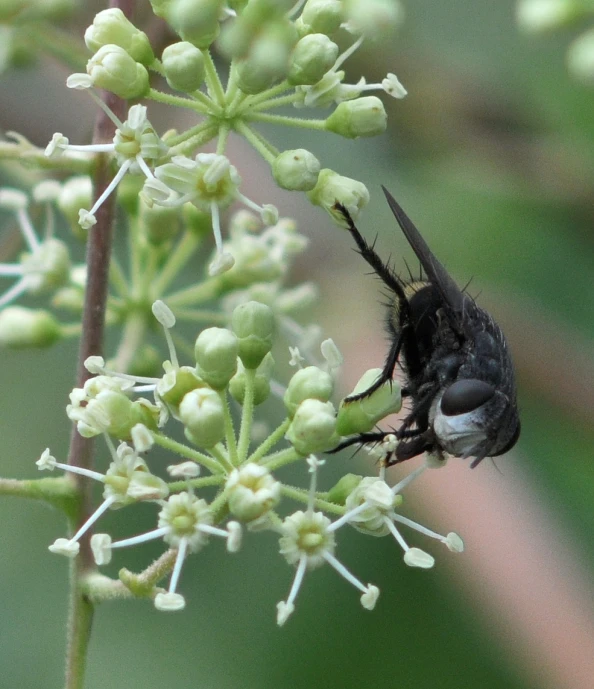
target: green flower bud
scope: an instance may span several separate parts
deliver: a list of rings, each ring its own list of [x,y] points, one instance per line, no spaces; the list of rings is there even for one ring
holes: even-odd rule
[[[185,434],[188,439],[199,447],[212,448],[225,437],[225,422],[224,406],[218,393],[211,389],[204,387],[192,391],[185,395],[179,407],[179,416],[185,427]]]
[[[291,56],[288,77],[289,82],[294,85],[312,85],[320,81],[326,72],[335,64],[339,50],[338,45],[324,34],[320,33],[313,33],[305,36],[299,40]]]
[[[168,21],[176,30],[183,39],[202,49],[207,49],[219,35],[220,27],[219,22],[224,4],[224,0],[177,0],[172,4],[168,14]]]
[[[254,405],[258,405],[264,402],[270,396],[270,381],[274,366],[274,359],[269,352],[264,358],[256,370],[254,378]],[[237,372],[229,382],[229,391],[231,395],[238,403],[243,404],[245,396],[246,386],[246,370],[240,359]]]
[[[286,408],[288,412],[289,417],[294,417],[298,407],[305,399],[316,399],[322,402],[328,402],[333,392],[333,380],[329,374],[317,367],[310,366],[299,370],[293,375],[289,383],[283,399]]]
[[[185,227],[188,230],[199,237],[208,236],[212,236],[212,214],[200,210],[190,203],[185,203],[182,208],[182,216]]]
[[[331,402],[324,402],[314,399],[306,399],[298,408],[287,433],[285,437],[293,446],[297,452],[305,456],[314,453],[323,452],[332,448],[338,443],[339,438],[336,432],[336,420],[335,409]]]
[[[166,18],[175,0],[149,0],[154,14],[159,17]]]
[[[238,469],[233,470],[226,482],[225,490],[228,496],[228,503],[229,511],[235,516],[245,522],[253,521],[271,510],[279,503],[281,495],[281,484],[273,478],[269,471],[265,467],[252,463],[248,463]]]
[[[102,47],[109,44],[121,47],[137,62],[147,66],[151,65],[154,60],[154,55],[147,35],[135,27],[126,17],[120,8],[110,8],[99,12],[95,16],[92,25],[87,28],[84,37],[88,49],[95,53]]]
[[[199,89],[204,80],[205,72],[204,58],[200,50],[191,43],[184,41],[170,45],[163,51],[162,62],[167,82],[171,88],[185,92],[191,92]]]
[[[349,28],[357,35],[363,35],[375,40],[385,38],[394,34],[395,30],[404,20],[404,9],[401,3],[396,0],[346,0],[344,9]]]
[[[232,315],[232,328],[239,340],[239,356],[246,368],[253,369],[258,367],[267,353],[271,350],[275,328],[274,314],[268,306],[254,301],[250,301],[235,308]]]
[[[305,149],[297,149],[293,150],[287,150],[276,157],[272,164],[272,172],[275,180],[280,187],[292,191],[309,191],[315,187],[321,167],[317,158],[310,152]]]
[[[5,308],[0,311],[0,346],[18,349],[30,347],[48,347],[62,337],[60,325],[48,311],[42,310],[35,310],[14,306]]]
[[[196,341],[194,351],[197,365],[196,369],[198,374],[208,385],[216,390],[223,390],[237,371],[237,365],[239,345],[236,335],[225,328],[212,327],[204,330],[200,333]]]
[[[86,176],[76,176],[68,179],[62,186],[61,191],[56,201],[57,205],[68,221],[72,231],[75,236],[86,241],[87,233],[80,226],[78,221],[80,208],[90,208],[92,205],[92,183],[90,177]],[[131,174],[125,177],[132,178]]]
[[[337,31],[340,27],[343,21],[343,10],[342,3],[338,0],[308,0],[305,5],[301,14],[299,23],[300,32],[304,34],[319,33],[329,35]]]
[[[146,203],[140,202],[139,206],[140,210],[140,226],[149,243],[154,246],[158,246],[173,239],[179,233],[181,226],[179,208],[170,208],[156,205],[149,207]]]
[[[342,176],[328,168],[321,170],[315,188],[306,194],[312,203],[325,209],[340,225],[345,226],[344,219],[335,207],[337,202],[342,204],[347,210],[353,220],[357,218],[362,208],[366,206],[369,201],[369,193],[364,184],[356,180]]]
[[[340,103],[326,121],[326,129],[347,138],[370,137],[383,133],[387,126],[387,116],[382,101],[375,96],[366,96]]]
[[[248,55],[237,62],[237,82],[239,87],[244,93],[253,94],[260,93],[286,77],[289,67],[289,58],[298,38],[297,34],[292,24],[287,20],[268,23],[251,45]]]
[[[183,366],[178,369],[172,369],[168,371],[159,382],[157,386],[157,391],[162,400],[167,404],[175,418],[179,418],[179,405],[186,394],[194,390],[205,386],[204,381],[197,375],[195,370],[188,366]]]
[[[401,393],[399,384],[394,381],[388,381],[370,395],[362,399],[351,402],[342,401],[339,408],[337,423],[337,432],[344,436],[357,433],[364,433],[372,430],[377,422],[389,415],[398,412],[401,407]],[[368,389],[377,379],[381,373],[381,368],[367,370],[357,384],[351,394],[355,395]]]
[[[228,58],[242,58],[246,56],[251,46],[261,33],[264,28],[276,22],[284,21],[284,15],[292,8],[292,2],[284,0],[250,0],[241,11],[237,18],[231,22],[227,22],[219,42],[219,47],[222,53]]]
[[[399,494],[394,495],[389,486],[381,479],[374,477],[364,477],[347,497],[345,504],[347,511],[353,510],[365,503],[367,506],[350,520],[350,524],[360,532],[377,537],[383,537],[390,533],[389,523],[394,510],[402,503],[402,498]]]
[[[359,484],[364,477],[350,473],[343,476],[327,493],[326,497],[329,501],[340,505],[344,505],[348,497]]]
[[[141,64],[137,62],[122,48],[116,45],[109,44],[101,47],[93,57],[87,62],[87,72],[92,82],[93,86],[107,90],[124,99],[141,98],[149,91],[149,77],[146,68]]]

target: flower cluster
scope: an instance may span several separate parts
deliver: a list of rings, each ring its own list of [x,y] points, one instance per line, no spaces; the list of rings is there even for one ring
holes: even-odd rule
[[[80,227],[89,230],[96,222],[96,211],[128,173],[145,179],[137,193],[145,206],[175,209],[190,204],[211,217],[217,253],[208,270],[213,276],[231,269],[237,257],[224,249],[219,212],[238,200],[260,214],[264,224],[275,224],[279,217],[274,205],[251,201],[240,190],[240,172],[226,154],[230,131],[243,136],[266,161],[277,184],[287,190],[307,192],[309,199],[335,216],[334,206],[339,200],[354,218],[370,198],[365,185],[322,166],[314,154],[305,149],[278,150],[256,127],[260,122],[329,132],[349,139],[379,135],[386,130],[387,115],[379,97],[365,94],[375,90],[399,99],[407,93],[392,72],[377,83],[368,83],[363,76],[356,84],[345,83],[344,63],[365,41],[384,36],[399,25],[402,13],[398,3],[379,0],[307,0],[292,7],[284,2],[248,1],[230,11],[221,0],[203,0],[198,4],[184,0],[152,2],[154,13],[164,18],[181,40],[166,47],[157,58],[146,34],[129,21],[119,8],[100,11],[85,33],[85,44],[93,54],[86,66],[86,72],[70,74],[66,85],[71,88],[86,90],[108,114],[117,129],[112,142],[92,145],[74,145],[61,133],[54,134],[44,153],[51,159],[77,160],[81,153],[111,154],[116,171],[111,183],[89,209],[79,208]],[[96,96],[94,89],[105,89],[124,99],[146,99],[190,110],[196,117],[196,124],[183,132],[170,131],[159,137],[149,120],[146,105],[132,105],[124,123]],[[284,107],[307,108],[334,108],[324,120],[270,112]],[[211,52],[216,38],[218,50],[231,61],[227,77],[218,74]],[[151,85],[151,73],[167,82],[168,92]],[[205,152],[204,145],[216,140],[216,152]],[[349,45],[341,54],[337,42],[346,38]]]
[[[212,535],[225,538],[228,552],[238,551],[243,527],[255,532],[272,531],[278,535],[280,553],[296,571],[287,599],[277,604],[277,622],[282,625],[292,612],[306,572],[327,564],[360,591],[363,608],[373,609],[380,592],[375,585],[362,583],[337,557],[337,531],[347,525],[374,537],[391,535],[404,552],[404,562],[411,567],[431,568],[435,559],[420,548],[409,546],[398,528],[403,525],[444,543],[451,551],[460,552],[464,545],[457,534],[441,535],[400,514],[402,490],[430,467],[444,464],[428,460],[391,488],[380,469],[380,477],[344,476],[328,493],[317,490],[318,471],[325,462],[318,455],[335,447],[345,435],[367,431],[379,420],[401,407],[399,386],[387,384],[366,399],[334,408],[334,375],[340,356],[330,340],[322,345],[323,366],[302,366],[298,348],[290,356],[298,367],[285,388],[273,380],[275,365],[272,351],[276,340],[276,318],[270,306],[250,300],[234,308],[230,328],[211,327],[201,331],[196,339],[192,365],[181,365],[171,333],[176,317],[162,301],[153,303],[153,313],[163,327],[170,351],[160,377],[138,376],[110,369],[101,357],[89,357],[85,366],[95,376],[71,393],[67,413],[83,436],[104,435],[113,460],[104,474],[60,463],[46,450],[37,463],[40,470],[64,469],[104,483],[103,502],[71,538],[58,538],[49,550],[71,557],[78,555],[80,537],[109,509],[118,509],[149,500],[159,506],[154,530],[117,541],[104,532],[92,535],[91,544],[97,566],[108,565],[114,550],[161,538],[170,549],[171,577],[166,591],[152,584],[148,593],[159,610],[180,610],[186,601],[177,590],[183,564],[189,555],[203,550]],[[257,434],[256,408],[271,396],[281,397],[286,417],[272,430]],[[165,481],[149,469],[148,454],[156,446],[173,452],[184,460],[167,468],[171,480]],[[308,490],[282,483],[277,474],[285,465],[305,461],[311,475]],[[188,443],[176,442],[164,428],[180,423]],[[394,448],[395,438],[388,436],[375,452],[387,456]],[[217,494],[210,501],[197,494],[205,487],[216,487]],[[286,513],[286,499],[301,502],[304,508]],[[380,373],[377,369],[367,373],[359,384],[364,385]]]

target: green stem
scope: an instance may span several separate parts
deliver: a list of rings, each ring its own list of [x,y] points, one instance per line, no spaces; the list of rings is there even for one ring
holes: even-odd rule
[[[109,276],[110,282],[119,296],[126,298],[128,295],[128,285],[126,277],[122,267],[118,260],[113,255],[110,265]]]
[[[256,112],[252,113],[250,112],[245,115],[245,120],[250,120],[264,122],[286,126],[290,126],[298,128],[302,128],[320,131],[326,131],[326,120],[318,119],[318,120],[293,117]]]
[[[203,303],[212,299],[219,295],[219,281],[216,279],[211,279],[204,282],[179,291],[169,295],[167,298],[167,302],[170,307],[179,306],[191,305]]]
[[[309,491],[304,489],[288,486],[282,483],[281,487],[281,491],[284,496],[304,504],[308,504],[309,500]],[[314,502],[314,506],[320,510],[342,516],[345,512],[345,508],[342,506],[323,499],[321,498],[315,497]]]
[[[291,421],[288,417],[260,444],[260,445],[249,457],[247,461],[256,463],[260,461],[273,446],[283,438],[290,425]]]
[[[276,157],[278,156],[278,150],[276,149],[261,135],[244,122],[238,121],[235,125],[236,131],[241,134],[264,159],[271,165]]]
[[[78,495],[75,484],[70,477],[64,476],[57,478],[46,478],[31,480],[21,480],[0,478],[0,495],[19,497],[43,501],[73,516],[78,499]]]
[[[168,486],[170,493],[175,493],[185,491],[189,488],[197,489],[210,486],[218,486],[225,482],[225,477],[219,474],[219,475],[179,481],[168,483]]]
[[[178,135],[167,138],[166,142],[170,149],[176,149],[180,144],[184,143],[193,137],[201,134],[205,131],[215,127],[218,131],[218,123],[214,122],[211,118],[208,118],[190,128]]]
[[[125,372],[127,371],[134,356],[143,343],[147,328],[147,320],[144,314],[138,313],[132,313],[126,318],[123,334],[115,356],[113,367],[116,371]]]
[[[230,461],[233,466],[237,466],[238,460],[237,442],[228,400],[225,390],[223,390],[218,393],[224,408],[225,438]]]
[[[219,131],[219,137],[217,143],[216,153],[219,155],[224,155],[229,134],[230,128],[228,123],[225,123],[220,126]]]
[[[304,456],[297,452],[292,446],[279,451],[263,459],[260,463],[265,466],[271,471],[304,458]]]
[[[274,100],[275,97],[291,88],[292,88],[288,81],[284,80],[275,86],[259,94],[251,96],[246,100],[245,106],[246,110],[251,108]]]
[[[224,111],[222,107],[206,94],[199,90],[198,90],[191,93],[191,96],[206,107],[208,112],[213,115],[218,116],[222,115]]]
[[[213,139],[214,139],[218,132],[219,128],[218,122],[213,124],[208,120],[209,127],[204,127],[201,132],[183,142],[176,145],[174,149],[170,149],[170,155],[185,155],[192,152],[196,149],[201,147]]]
[[[225,104],[225,93],[215,65],[209,50],[207,49],[201,50],[205,60],[205,79],[208,91],[213,100],[223,108]]]
[[[282,107],[286,105],[291,105],[300,99],[300,95],[296,93],[291,93],[283,96],[260,102],[256,105],[250,107],[249,112],[260,112],[264,110],[269,110],[275,108]]]
[[[190,231],[186,231],[173,250],[162,267],[158,276],[154,281],[151,288],[152,294],[155,298],[160,298],[170,284],[180,272],[193,255],[200,243],[200,238],[194,233]]]
[[[228,317],[224,313],[203,309],[192,309],[176,308],[175,313],[176,318],[180,321],[186,321],[200,323],[208,323],[212,325],[222,326],[226,325],[228,321]]]
[[[153,433],[153,437],[155,444],[188,459],[195,461],[205,467],[214,474],[219,474],[224,473],[224,469],[220,462],[216,460],[212,457],[195,450],[166,436],[159,433]]]
[[[254,395],[256,371],[253,369],[245,369],[245,390],[242,408],[242,414],[239,439],[237,452],[239,464],[243,464],[247,458],[248,454],[254,411]]]
[[[233,464],[230,458],[228,453],[222,443],[218,443],[215,447],[209,448],[209,452],[217,459],[227,472],[233,470]]]
[[[186,108],[203,115],[209,114],[209,108],[194,99],[177,96],[159,91],[151,87],[146,97],[155,101],[176,107]]]

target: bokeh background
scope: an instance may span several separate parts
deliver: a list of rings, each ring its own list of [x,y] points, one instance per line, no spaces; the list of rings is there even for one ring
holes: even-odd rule
[[[466,539],[466,553],[456,556],[415,534],[408,540],[436,555],[436,568],[427,572],[408,569],[391,539],[369,539],[343,530],[339,535],[339,557],[359,576],[378,585],[383,592],[375,612],[362,611],[356,593],[327,567],[308,575],[293,616],[281,630],[275,625],[275,603],[287,596],[293,572],[279,556],[274,536],[250,535],[238,556],[228,557],[217,542],[186,564],[181,587],[189,603],[184,612],[167,616],[143,601],[104,605],[97,611],[89,659],[87,689],[172,686],[205,689],[331,687],[498,689],[590,689],[594,684],[594,461],[593,452],[594,364],[591,351],[594,334],[594,90],[568,77],[564,51],[578,29],[536,38],[517,31],[512,1],[412,0],[406,3],[407,18],[395,41],[376,47],[368,45],[347,63],[351,82],[363,73],[372,81],[394,70],[410,93],[404,101],[388,101],[390,127],[382,138],[349,142],[313,135],[268,132],[280,147],[310,147],[326,166],[366,182],[373,197],[359,224],[368,237],[378,236],[378,250],[404,270],[403,258],[416,265],[382,198],[379,186],[383,182],[403,205],[451,273],[489,308],[508,336],[517,366],[523,431],[515,451],[474,471],[459,459],[421,479],[406,495],[407,513],[442,531],[456,530]],[[0,687],[24,689],[59,687],[62,682],[68,562],[49,553],[46,546],[65,531],[61,516],[38,504],[4,498],[0,503]],[[269,173],[245,145],[236,141],[231,155],[243,174],[248,196],[275,203],[311,237],[311,249],[295,270],[294,281],[314,279],[322,288],[314,317],[345,353],[344,390],[367,368],[382,363],[385,349],[378,284],[351,249],[350,238],[301,197],[267,189]],[[0,474],[11,478],[35,477],[34,462],[47,445],[57,457],[65,455],[69,434],[64,408],[74,375],[75,342],[38,353],[0,352]],[[57,131],[66,132],[72,142],[88,141],[95,112],[91,100],[64,87],[66,71],[47,57],[36,65],[0,74],[0,128],[19,131],[41,146]],[[108,514],[101,530],[130,535],[150,527],[153,508]],[[329,486],[343,471],[373,471],[362,456],[330,459],[321,479]],[[141,570],[160,549],[148,546],[128,551],[112,566]],[[67,26],[81,34],[99,3],[86,3],[80,17]],[[2,184],[19,184],[18,167],[1,170]],[[171,126],[170,113],[155,108],[157,129]],[[0,231],[5,250],[13,231],[8,222]],[[413,466],[392,469],[394,481]]]

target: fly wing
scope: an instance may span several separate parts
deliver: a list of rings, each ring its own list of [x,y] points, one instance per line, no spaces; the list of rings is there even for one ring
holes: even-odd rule
[[[442,298],[447,311],[452,318],[456,321],[460,329],[462,325],[465,300],[464,295],[440,262],[434,255],[417,229],[400,206],[384,186],[382,188],[389,205],[399,225],[419,260],[429,280],[438,290]]]

